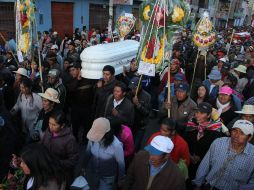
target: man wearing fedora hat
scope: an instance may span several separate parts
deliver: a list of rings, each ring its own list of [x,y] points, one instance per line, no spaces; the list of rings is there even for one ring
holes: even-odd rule
[[[252,122],[250,123],[254,123],[254,105],[244,105],[241,111],[235,111],[235,113],[239,114],[239,116],[232,120],[227,126],[227,127],[229,130],[232,129],[233,126],[236,121],[240,119],[246,120]]]

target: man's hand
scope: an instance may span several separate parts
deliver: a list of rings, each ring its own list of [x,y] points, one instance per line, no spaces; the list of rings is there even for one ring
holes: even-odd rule
[[[134,96],[132,100],[135,105],[138,106],[140,104],[137,96]]]
[[[197,164],[200,160],[200,157],[194,154],[195,155],[191,155],[190,157],[191,161],[193,164]]]
[[[169,102],[164,102],[164,105],[163,105],[165,109],[168,109],[166,110],[171,109],[171,103]]]
[[[14,154],[12,154],[12,165],[16,168],[20,167],[21,159]]]
[[[101,80],[97,82],[97,86],[98,88],[102,87],[102,81]]]
[[[112,110],[112,114],[113,116],[117,116],[118,115],[118,111],[114,108]]]

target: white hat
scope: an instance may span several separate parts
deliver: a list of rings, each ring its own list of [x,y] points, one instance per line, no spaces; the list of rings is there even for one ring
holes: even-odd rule
[[[246,135],[253,135],[254,131],[254,127],[252,123],[250,121],[244,120],[237,120],[234,124],[232,128],[237,128],[241,129],[242,132]]]
[[[59,94],[57,90],[56,92],[56,90],[52,88],[48,88],[45,92],[46,93],[38,93],[38,95],[46,99],[56,103],[60,103],[59,99],[57,98],[59,98]]]
[[[223,62],[227,62],[226,58],[222,57],[224,58],[220,58],[219,61]]]
[[[53,50],[54,49],[58,50],[58,45],[54,44],[55,45],[52,45],[50,49]]]
[[[244,105],[241,111],[235,111],[235,113],[242,114],[247,114],[254,115],[254,105]]]
[[[150,144],[151,145],[146,146],[145,149],[146,150],[152,155],[160,155],[164,153],[169,153],[173,150],[174,146],[174,145],[170,138],[163,136],[159,136],[161,135],[154,137]]]
[[[19,68],[17,71],[13,71],[14,73],[19,74],[28,78],[29,78],[27,70],[23,68]]]
[[[59,32],[55,31],[54,30],[53,35],[57,35],[58,33]]]
[[[246,73],[247,69],[247,67],[243,65],[240,65],[233,70],[235,70],[242,73]]]

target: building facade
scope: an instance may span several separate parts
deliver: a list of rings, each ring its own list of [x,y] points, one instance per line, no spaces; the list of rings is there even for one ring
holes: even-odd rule
[[[219,28],[223,28],[228,26],[232,27],[233,26],[241,26],[245,24],[250,24],[251,17],[253,13],[253,0],[192,0],[190,4],[191,4],[192,11],[196,16],[196,21],[198,20],[204,11],[208,11],[210,14],[211,19],[216,27]]]
[[[37,30],[43,32],[43,31],[51,29],[58,32],[62,37],[65,33],[72,34],[75,28],[82,28],[83,26],[87,26],[87,29],[92,28],[102,29],[106,29],[108,21],[109,16],[109,0],[35,0],[36,6],[36,14]],[[15,25],[14,0],[0,0],[0,32],[4,33],[5,37],[9,34],[15,34]],[[115,21],[120,14],[124,12],[129,13],[133,13],[135,17],[138,17],[138,9],[140,4],[143,0],[134,0],[132,5],[114,5],[114,11],[113,20]]]

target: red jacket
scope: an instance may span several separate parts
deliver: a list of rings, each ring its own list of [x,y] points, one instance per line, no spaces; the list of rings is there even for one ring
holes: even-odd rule
[[[172,139],[171,139],[174,145],[174,147],[171,153],[170,154],[169,158],[172,159],[177,165],[180,160],[181,159],[185,160],[187,165],[189,165],[190,161],[190,156],[188,144],[186,142],[180,135],[176,134],[174,138]],[[160,132],[156,132],[150,137],[147,143],[148,144],[150,144],[153,138],[157,136],[161,135]]]

